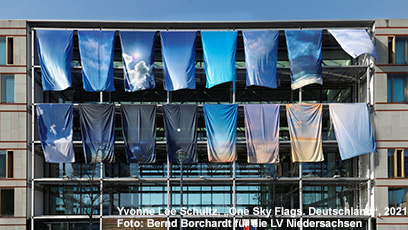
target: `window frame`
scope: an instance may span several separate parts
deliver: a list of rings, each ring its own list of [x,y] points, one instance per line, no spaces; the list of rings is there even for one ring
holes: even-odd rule
[[[15,84],[15,74],[0,74],[0,103],[3,104],[9,104],[16,103],[15,100],[15,95],[16,91]],[[3,81],[3,77],[12,77],[13,79],[13,88],[14,86],[13,93],[13,100],[11,101],[7,101],[2,97],[3,95],[3,89],[2,85]]]
[[[405,153],[405,149],[399,148],[396,149],[395,148],[392,155],[393,159],[393,163],[392,161],[393,167],[393,172],[391,172],[391,175],[388,175],[390,178],[405,178],[405,176],[408,176],[408,175],[405,175]],[[388,168],[388,173],[390,174],[390,168]],[[398,159],[400,159],[400,163],[398,165]],[[388,156],[387,158],[389,161],[390,156]],[[399,154],[399,158],[398,156]]]
[[[0,151],[4,151],[6,156],[6,164],[5,173],[5,177],[0,178],[1,179],[12,179],[14,178],[15,162],[15,155],[13,150],[1,149]],[[10,154],[12,158],[11,160],[10,158]]]
[[[403,103],[408,102],[408,75],[406,74],[387,74],[387,101],[389,103]],[[394,79],[400,77],[404,78],[404,84],[403,82],[404,89],[404,93],[403,91],[404,96],[404,100],[402,102],[400,101],[395,101],[394,96]],[[391,83],[390,87],[388,87],[389,82]],[[389,93],[388,91],[389,89],[390,91]]]
[[[15,59],[14,50],[15,44],[15,40],[13,36],[6,36],[6,65],[14,65]],[[10,59],[10,56],[12,60],[8,60]],[[10,46],[10,42],[11,40],[11,44]],[[8,49],[11,48],[11,50]]]
[[[388,36],[388,41],[387,39],[388,47],[388,64],[401,65],[408,65],[408,36],[392,35],[393,36]],[[405,38],[404,54],[405,54],[404,60],[404,64],[396,64],[396,56],[395,58],[396,52],[396,40],[399,38]]]

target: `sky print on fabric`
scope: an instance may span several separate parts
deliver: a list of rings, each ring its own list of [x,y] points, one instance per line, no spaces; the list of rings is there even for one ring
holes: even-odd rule
[[[168,91],[175,91],[181,89],[195,89],[195,59],[196,37],[196,32],[177,32],[173,31],[169,32],[162,31],[160,33],[161,37],[162,53],[164,81],[164,89]]]
[[[79,46],[83,79],[84,89],[89,92],[111,92],[115,90],[113,79],[113,67],[114,39],[115,31],[78,31]]]
[[[272,88],[277,88],[276,75],[277,55],[278,47],[279,31],[243,31],[244,45],[245,51],[246,73],[247,73],[246,84],[248,86],[254,85],[267,87]]]
[[[368,54],[375,58],[378,62],[378,56],[377,51],[373,43],[366,30],[335,30],[329,29],[328,32],[333,35],[336,40],[340,45],[344,51],[354,58],[356,58],[363,54]]]
[[[204,104],[203,106],[204,110],[204,114],[207,138],[207,145],[209,162],[232,162],[237,160],[236,143],[237,116],[238,110],[238,104],[212,104],[208,105]]]
[[[287,104],[286,107],[287,116],[291,145],[291,150],[292,162],[320,162],[324,160],[324,157],[322,147],[322,104],[317,104],[299,103],[297,104]]]
[[[72,140],[73,134],[73,108],[72,104],[38,104],[36,108],[41,144],[43,149],[45,160],[46,162],[55,163],[70,163],[75,161],[75,157],[73,149],[73,144]]]
[[[155,38],[156,32],[144,31],[120,31],[120,36],[122,52],[122,56],[124,67],[124,83],[126,92],[132,92],[142,90],[151,89],[155,88],[155,82],[153,70],[154,66],[154,56]]]
[[[37,30],[38,53],[41,69],[43,90],[60,91],[64,90],[72,86],[71,79],[71,62],[73,50],[73,31],[71,30],[64,31],[54,30]]]
[[[206,88],[210,88],[217,85],[227,82],[235,82],[236,77],[235,64],[236,51],[237,41],[237,31],[201,31],[201,36],[203,49],[204,61],[204,66],[206,74]]]
[[[322,65],[321,67],[322,59],[322,30],[300,30],[298,31],[285,31],[288,54],[291,72],[291,78],[292,82],[291,86],[292,90],[297,89],[310,84],[323,84],[322,75]]]

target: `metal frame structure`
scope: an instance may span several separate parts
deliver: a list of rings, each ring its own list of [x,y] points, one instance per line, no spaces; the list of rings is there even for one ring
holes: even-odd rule
[[[178,23],[168,22],[107,22],[99,21],[95,22],[91,21],[78,22],[74,21],[29,21],[28,36],[31,40],[26,44],[30,44],[28,63],[31,80],[31,94],[28,107],[31,112],[31,131],[28,139],[30,148],[30,171],[29,184],[31,188],[30,211],[29,215],[32,230],[35,225],[35,220],[50,219],[60,219],[61,216],[52,215],[48,216],[35,216],[35,191],[36,185],[65,183],[69,184],[69,182],[62,178],[35,178],[35,145],[41,142],[35,139],[35,110],[37,102],[35,100],[36,84],[35,73],[40,67],[34,64],[35,56],[35,31],[44,29],[63,30],[68,28],[72,30],[146,30],[154,31],[183,30],[212,30],[254,30],[301,29],[354,28],[352,29],[361,28],[372,30],[373,21],[309,21],[299,22],[295,21],[279,22],[182,22]],[[367,177],[339,178],[304,178],[302,175],[302,163],[299,164],[299,178],[280,178],[276,180],[277,183],[292,182],[298,182],[299,190],[299,208],[303,210],[303,189],[304,183],[313,182],[323,182],[329,184],[341,184],[345,183],[358,184],[367,184],[368,207],[374,207],[374,191],[373,187],[374,179],[374,170],[372,169],[374,160],[372,153],[370,156]],[[104,183],[115,182],[120,182],[128,184],[136,184],[148,181],[165,183],[167,188],[167,208],[171,208],[172,196],[171,197],[173,183],[178,182],[181,178],[171,178],[171,171],[172,169],[171,164],[167,159],[167,178],[103,178],[103,172],[104,164],[100,163],[100,178],[97,179],[100,184],[101,200],[99,214],[94,217],[99,219],[100,230],[103,228],[103,219],[114,219],[120,217],[115,215],[107,216],[103,216],[103,189]],[[232,162],[232,177],[228,178],[184,178],[184,181],[188,183],[207,181],[218,182],[229,181],[232,185],[232,194],[231,205],[234,209],[237,203],[236,198],[237,182],[244,182],[248,180],[244,178],[238,178],[236,174],[237,166],[235,162]],[[366,78],[357,79],[359,91],[360,91],[360,84],[364,79],[367,83],[367,103],[371,104],[373,101],[370,95],[370,79],[372,72],[372,63],[366,62],[367,66],[361,65],[357,68],[367,68],[366,74]],[[235,82],[230,84],[230,103],[236,104],[236,88]],[[368,229],[371,229],[371,222],[374,217],[374,212],[369,216],[351,216],[354,218],[368,220]],[[250,178],[255,182],[270,182],[276,179],[272,178]],[[89,217],[83,215],[67,216],[62,217],[65,219],[85,219]],[[167,92],[166,103],[172,103],[172,92]],[[301,220],[304,218],[317,218],[312,216],[296,216]],[[302,102],[302,88],[299,91],[299,102]],[[323,141],[324,144],[336,144],[336,141]],[[351,218],[347,216],[325,217],[326,218]],[[100,102],[103,103],[103,93],[101,92],[99,96]],[[357,100],[361,102],[360,92],[357,92]],[[291,141],[281,141],[280,144],[289,144]],[[166,216],[167,220],[174,218],[179,216]],[[234,220],[241,217],[235,215],[230,217]],[[74,141],[74,144],[81,144],[83,141]],[[165,141],[157,141],[157,144],[165,144]],[[202,145],[207,143],[199,140],[198,144]],[[123,144],[123,141],[116,141],[115,144]],[[163,216],[151,216],[154,217],[159,217],[163,218]],[[354,66],[344,68],[356,68]],[[116,104],[117,108],[121,104]],[[364,60],[368,61],[367,56]],[[72,67],[77,69],[81,67]],[[202,216],[207,217],[211,218],[211,216]]]

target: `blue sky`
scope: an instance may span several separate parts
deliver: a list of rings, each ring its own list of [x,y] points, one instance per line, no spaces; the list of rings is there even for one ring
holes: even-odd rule
[[[9,0],[2,3],[0,10],[0,19],[60,19],[83,20],[138,20],[149,21],[172,20],[176,21],[185,20],[213,21],[218,20],[305,20],[332,19],[363,19],[386,18],[408,18],[408,0],[400,0],[381,1],[377,0],[362,0],[358,1],[352,0],[333,1],[327,0],[289,0],[232,0],[228,1],[218,0],[126,0],[119,1],[97,0],[73,0],[69,1],[57,0],[40,0],[36,1],[28,0]]]

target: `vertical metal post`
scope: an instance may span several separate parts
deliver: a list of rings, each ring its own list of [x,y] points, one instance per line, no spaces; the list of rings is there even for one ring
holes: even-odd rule
[[[299,207],[302,212],[303,213],[303,192],[302,169],[302,163],[299,162]],[[299,103],[302,103],[302,87],[300,87],[299,90]],[[302,215],[301,213],[300,221],[303,222],[303,214]],[[298,228],[301,230],[303,229],[303,224],[300,224],[302,225]]]
[[[170,163],[168,159],[168,156],[167,158],[167,181],[166,179],[167,185],[167,209],[169,210],[171,206],[170,205],[172,202],[172,200],[170,192],[171,189],[170,184],[170,167],[171,167]],[[169,224],[170,218],[167,214],[167,221]],[[167,229],[168,230],[170,230],[170,226],[168,224]]]
[[[100,219],[100,228],[101,230],[103,226],[102,222],[103,208],[103,164],[104,163],[100,162],[100,209],[99,213]],[[100,92],[100,103],[103,103],[103,92]]]
[[[34,76],[35,78],[34,65],[34,31],[35,30],[31,29],[31,80],[31,131],[31,230],[34,230],[34,217],[35,215],[34,210],[35,187],[34,183],[35,173],[34,166],[35,166],[34,162],[35,158],[35,147],[34,143],[35,137],[34,130],[35,126],[34,121],[34,115],[35,105],[34,107],[35,99],[35,92],[34,94],[35,85]]]
[[[233,174],[233,178],[232,199],[232,205],[235,210],[236,206],[236,162],[235,160],[232,164],[233,170],[232,169]],[[235,104],[236,102],[236,87],[235,80],[232,84],[232,92],[231,99],[230,99],[232,104]],[[234,214],[233,221],[233,230],[237,229],[236,228],[235,223],[236,219]]]
[[[181,209],[183,206],[183,162],[180,162],[180,224],[179,229],[181,230],[183,229],[181,223],[182,222],[183,216],[181,213]]]
[[[366,91],[367,89],[366,96],[367,97],[366,100],[367,104],[371,104],[371,96],[370,89],[371,91],[370,86],[371,77],[370,74],[370,68],[368,65],[366,75],[367,75],[366,78],[366,85],[367,83],[366,88],[367,88]]]
[[[100,103],[103,103],[103,92],[100,92]]]

